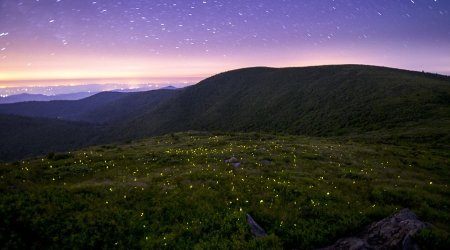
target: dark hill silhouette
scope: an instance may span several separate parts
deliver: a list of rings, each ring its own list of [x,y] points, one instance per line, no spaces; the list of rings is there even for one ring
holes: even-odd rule
[[[430,129],[441,121],[450,121],[450,77],[381,67],[357,65],[339,65],[299,68],[250,68],[236,70],[219,74],[181,91],[168,102],[163,103],[156,109],[132,118],[113,128],[110,135],[119,130],[121,138],[133,138],[178,131],[194,130],[225,131],[254,131],[277,132],[321,136],[365,133],[369,131],[404,128],[410,129],[419,126]]]
[[[5,114],[10,114],[24,116],[59,119],[66,120],[81,120],[80,117],[84,114],[91,112],[99,107],[118,100],[126,96],[128,93],[104,92],[79,100],[71,101],[59,101],[37,102],[34,101],[30,102],[23,102],[11,104],[6,104],[0,105],[0,113]]]
[[[88,145],[96,141],[96,137],[100,134],[100,127],[84,123],[79,123],[56,120],[52,119],[23,117],[11,115],[0,115],[0,138],[2,138],[0,145],[0,160],[14,160],[29,156],[33,156],[47,153],[53,151],[66,151]]]
[[[62,120],[90,122],[93,123],[107,123],[132,116],[151,109],[166,98],[174,94],[174,91],[168,90],[153,90],[153,91],[130,93],[108,92],[102,92],[84,99],[73,101],[28,102],[0,105],[0,113],[31,117],[50,118]]]
[[[15,103],[21,102],[38,101],[43,101],[64,100],[77,100],[81,99],[86,98],[95,94],[97,93],[83,92],[77,92],[79,93],[61,94],[57,95],[53,95],[31,94],[24,93],[22,94],[12,95],[5,97],[0,97],[0,104]]]
[[[78,117],[78,120],[83,121],[87,121],[101,123],[114,123],[136,117],[144,113],[152,111],[165,101],[176,95],[176,91],[161,89],[159,90],[155,90],[143,92],[129,93],[122,98],[102,105],[98,105],[96,108],[84,113]]]
[[[170,85],[162,88],[160,89],[171,90],[177,90],[178,88],[174,86]]]

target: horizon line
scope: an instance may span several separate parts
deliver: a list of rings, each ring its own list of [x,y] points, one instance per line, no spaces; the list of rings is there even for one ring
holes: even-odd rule
[[[100,85],[112,84],[125,85],[140,85],[163,84],[194,84],[199,82],[205,79],[210,76],[189,76],[185,77],[122,77],[100,78],[73,78],[37,79],[26,79],[4,80],[0,80],[0,88],[12,88],[35,87],[40,87],[73,86]]]
[[[0,79],[0,88],[10,88],[33,87],[60,86],[79,86],[95,84],[101,85],[106,84],[140,85],[149,84],[195,84],[216,74],[240,69],[261,67],[274,68],[293,68],[316,67],[324,66],[357,65],[381,67],[403,70],[434,74],[450,77],[450,71],[432,72],[424,70],[420,70],[411,68],[404,68],[400,67],[379,65],[355,63],[350,63],[336,64],[333,63],[329,64],[316,64],[292,66],[278,66],[258,65],[228,69],[224,69],[215,73],[208,73],[200,75],[174,76],[173,77],[167,76],[139,76],[99,77],[62,78],[24,79]],[[10,85],[19,84],[17,83],[42,83],[37,85],[7,86]],[[68,82],[79,82],[76,84],[71,84]],[[61,82],[61,84],[53,84],[56,82]],[[138,79],[139,83],[136,82]]]

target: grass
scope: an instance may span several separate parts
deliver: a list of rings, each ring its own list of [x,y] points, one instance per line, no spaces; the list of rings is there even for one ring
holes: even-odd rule
[[[417,236],[422,246],[437,249],[449,243],[450,223],[450,200],[449,179],[450,152],[444,148],[432,148],[424,144],[394,145],[354,142],[342,139],[330,139],[245,133],[228,133],[216,134],[191,132],[172,134],[124,144],[99,146],[64,154],[50,154],[45,157],[0,165],[0,247],[10,249],[36,248],[55,249],[242,249],[311,249],[332,244],[336,239],[357,233],[369,224],[406,207],[411,208],[422,220],[432,223],[435,227]],[[245,221],[247,212],[269,233],[267,237],[254,239]],[[237,157],[241,163],[239,169],[223,162],[233,156]]]

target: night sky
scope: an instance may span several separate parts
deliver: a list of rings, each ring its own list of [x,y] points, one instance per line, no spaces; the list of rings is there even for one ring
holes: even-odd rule
[[[379,65],[446,74],[450,74],[450,1],[446,0],[200,0],[175,0],[171,1],[153,0],[95,0],[0,0],[0,85],[9,86],[25,84],[19,80],[142,78],[150,78],[169,81],[200,78],[235,68],[257,66],[273,66],[277,67],[351,63]]]

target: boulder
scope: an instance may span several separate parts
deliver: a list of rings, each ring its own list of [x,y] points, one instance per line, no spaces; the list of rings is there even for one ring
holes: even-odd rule
[[[238,161],[238,159],[237,158],[233,156],[233,157],[230,158],[225,160],[225,163],[237,163]]]
[[[417,250],[421,248],[413,241],[413,236],[422,229],[428,227],[427,224],[419,220],[417,216],[410,210],[406,208],[402,210],[398,213],[384,219],[371,225],[357,237],[352,237],[340,239],[333,245],[322,249],[323,250],[341,249],[362,250],[375,250],[379,249],[388,250],[400,249],[405,250]]]
[[[247,223],[249,226],[254,237],[259,238],[257,237],[262,237],[267,236],[267,235],[264,229],[260,226],[257,223],[249,214],[246,214]]]

